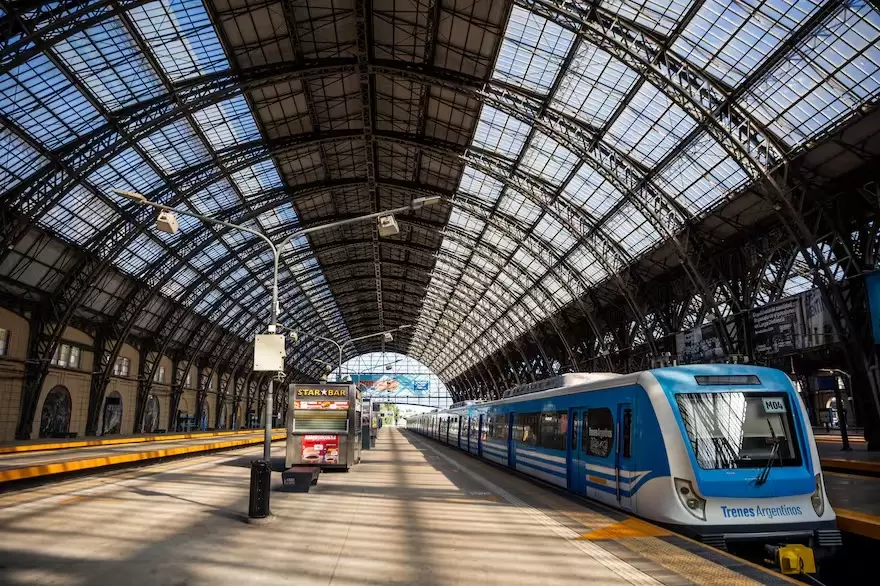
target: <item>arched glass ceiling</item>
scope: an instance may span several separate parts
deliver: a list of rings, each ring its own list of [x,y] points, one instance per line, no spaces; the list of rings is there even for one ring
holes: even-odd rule
[[[343,362],[341,370],[341,381],[358,384],[365,396],[384,402],[417,405],[442,409],[448,408],[452,401],[451,397],[443,381],[429,368],[414,358],[394,352],[370,352]],[[340,369],[334,367],[326,379],[330,382],[340,381]],[[327,368],[333,367],[328,363]]]
[[[252,334],[266,321],[271,256],[254,238],[181,219],[181,233],[171,236],[148,229],[153,215],[109,196],[111,188],[139,190],[156,200],[237,221],[279,239],[300,224],[305,213],[315,222],[408,202],[418,188],[454,194],[457,204],[447,223],[425,216],[405,230],[406,239],[378,241],[367,226],[294,242],[283,259],[281,300],[284,323],[341,338],[377,328],[362,318],[383,304],[399,323],[414,322],[407,351],[449,379],[649,251],[692,218],[709,213],[876,97],[880,86],[879,15],[869,1],[751,0],[552,2],[536,0],[419,3],[327,0],[321,10],[306,10],[309,2],[170,0],[117,2],[57,2],[17,14],[0,14],[15,32],[0,53],[0,193],[41,225],[235,333]],[[298,367],[332,354],[314,341],[304,341]],[[370,62],[370,84],[362,87],[355,70],[359,56]],[[358,26],[366,27],[375,48],[359,46]],[[169,255],[180,259],[167,274],[159,271]]]
[[[506,212],[524,224],[526,238],[542,245],[552,267],[538,261],[527,241],[514,239],[464,212],[453,213],[449,228],[469,235],[465,246],[459,237],[444,239],[411,350],[449,380],[557,310],[546,294],[563,304],[619,267],[595,257],[596,248],[565,224],[568,215],[581,214],[589,232],[601,232],[619,246],[623,262],[629,262],[660,242],[667,233],[633,198],[641,195],[615,179],[614,173],[572,151],[565,142],[520,118],[484,103],[470,148],[491,153],[540,182],[539,194],[469,165],[463,171],[458,193],[479,198],[492,213]],[[698,3],[608,2],[602,6],[665,37],[675,57],[683,58],[725,89],[730,97],[788,151],[795,150],[837,120],[877,96],[880,81],[877,42],[880,16],[867,2],[775,2],[707,1]],[[542,2],[523,2],[512,9],[492,78],[539,94],[545,102],[541,115],[560,116],[591,130],[595,144],[606,144],[640,172],[642,185],[646,184],[681,209],[680,221],[703,214],[754,179],[747,168],[671,96],[675,90],[660,87],[570,25],[578,21],[574,2],[565,18],[548,19],[527,9],[536,7],[551,12]],[[460,262],[462,248],[501,250],[501,259],[491,266],[478,254]],[[558,214],[539,203],[549,198],[557,208],[577,211]],[[512,275],[504,264],[523,268]]]

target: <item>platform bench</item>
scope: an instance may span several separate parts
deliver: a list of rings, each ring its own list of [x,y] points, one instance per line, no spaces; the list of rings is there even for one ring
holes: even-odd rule
[[[311,486],[317,484],[321,469],[317,466],[312,466],[302,465],[300,466],[293,466],[282,472],[282,490],[288,492],[308,492]]]

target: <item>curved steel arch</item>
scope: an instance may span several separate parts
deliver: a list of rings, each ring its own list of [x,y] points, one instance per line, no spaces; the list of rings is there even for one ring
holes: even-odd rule
[[[536,2],[532,3],[526,2],[526,4],[542,4],[546,5],[550,3],[544,2]],[[618,19],[617,19],[618,21],[620,20]]]
[[[535,120],[531,117],[527,115],[524,116],[521,112],[516,112],[514,109],[514,114],[521,118],[523,118],[531,124],[535,124]],[[387,73],[389,72],[389,68],[393,71],[400,73],[400,70],[390,66],[386,64],[382,70],[382,71]],[[618,162],[625,161],[625,159],[619,155],[619,153],[614,156]],[[605,169],[605,165],[601,164],[600,160],[600,164],[595,167],[599,170]],[[424,78],[424,72],[417,72],[416,77]],[[560,133],[551,131],[547,133],[552,136],[556,136]],[[437,81],[439,78],[435,75],[429,79],[431,81]],[[582,159],[589,160],[589,157],[583,157],[583,151],[581,150],[580,152]],[[412,73],[412,67],[408,67],[404,69],[408,72]],[[459,75],[456,83],[461,83],[460,77]],[[502,103],[498,104],[503,108],[507,105]],[[508,87],[504,92],[510,92],[511,91]],[[654,217],[650,214],[646,214],[646,217]],[[621,190],[625,194],[629,193],[625,190]],[[522,94],[519,94],[519,97],[522,98]],[[650,339],[650,335],[645,336]],[[483,100],[485,103],[486,101],[484,98]],[[637,196],[635,199],[638,200]],[[461,89],[460,87],[457,89]]]

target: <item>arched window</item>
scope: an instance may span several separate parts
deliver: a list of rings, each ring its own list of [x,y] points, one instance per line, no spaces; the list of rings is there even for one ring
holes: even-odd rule
[[[41,416],[39,437],[43,438],[50,437],[55,437],[69,432],[69,427],[72,408],[72,404],[70,394],[66,387],[59,385],[51,389],[44,400]]]
[[[119,434],[121,431],[122,415],[123,411],[122,398],[118,392],[114,391],[107,396],[105,400],[103,420],[103,435]]]
[[[144,433],[153,433],[158,429],[160,416],[160,406],[157,397],[151,394],[148,398],[147,401],[144,414]]]

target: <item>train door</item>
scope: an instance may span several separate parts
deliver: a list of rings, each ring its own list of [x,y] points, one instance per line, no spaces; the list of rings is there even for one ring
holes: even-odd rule
[[[633,475],[635,471],[632,450],[632,420],[633,414],[632,403],[619,403],[617,411],[618,440],[616,444],[616,497],[618,503],[622,508],[633,509],[631,493],[632,483],[634,479]]]
[[[482,442],[484,435],[484,414],[480,413],[478,417],[478,429],[477,436],[478,440],[476,454],[482,458]]]
[[[516,428],[516,420],[517,414],[513,412],[510,412],[508,418],[508,448],[507,452],[508,456],[508,460],[507,464],[510,469],[515,469],[516,438],[514,436]]]
[[[581,439],[584,428],[581,421],[585,420],[583,409],[574,408],[569,410],[569,422],[570,427],[569,434],[570,442],[567,449],[568,475],[568,490],[585,496],[586,492],[586,475],[584,467],[583,446]]]

